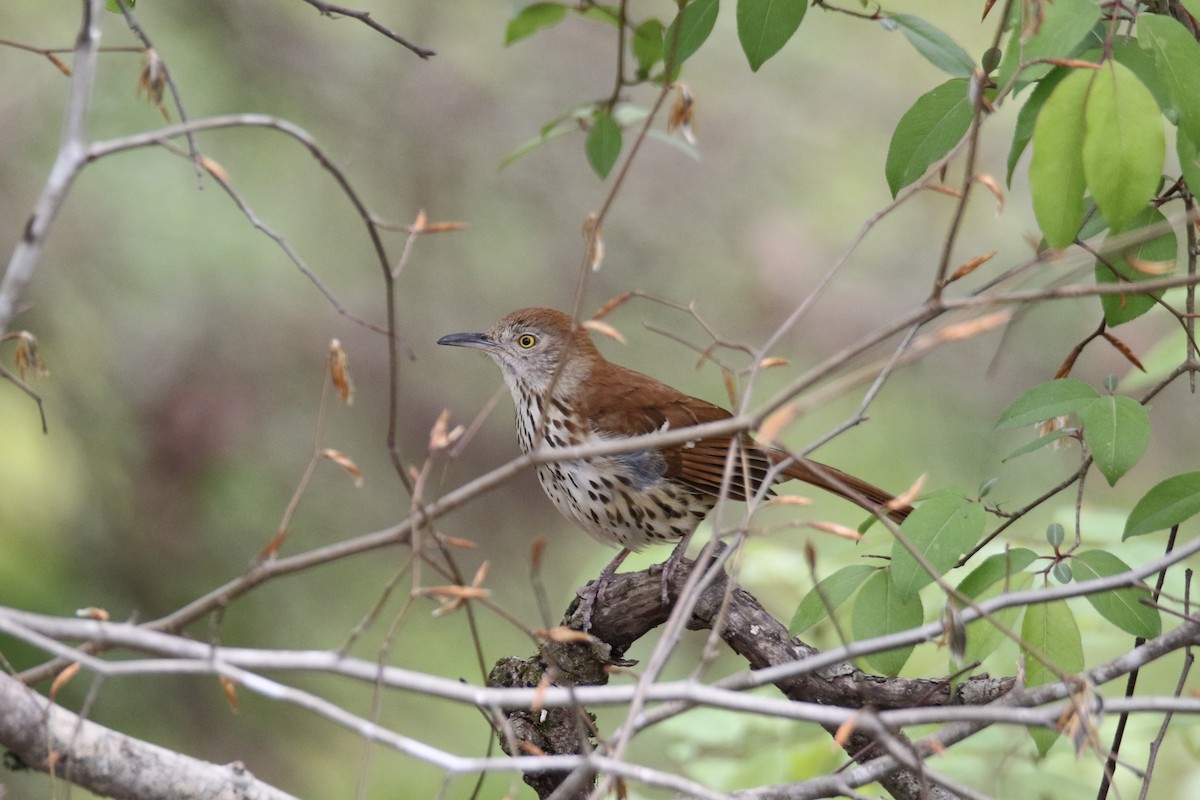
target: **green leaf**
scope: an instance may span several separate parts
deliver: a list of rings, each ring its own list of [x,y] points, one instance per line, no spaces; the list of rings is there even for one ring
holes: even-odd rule
[[[559,23],[565,16],[567,10],[566,6],[551,2],[537,2],[524,7],[509,21],[506,28],[505,41],[506,46],[531,35],[541,29],[551,27]]]
[[[1127,519],[1122,539],[1146,534],[1169,528],[1186,520],[1200,511],[1200,471],[1177,475],[1162,481],[1146,493],[1135,505]]]
[[[1140,602],[1143,598],[1150,599],[1151,593],[1145,588],[1127,587],[1085,596],[1090,604],[1107,620],[1126,632],[1144,639],[1154,638],[1161,633],[1161,619],[1157,610]],[[1108,552],[1100,550],[1091,550],[1078,553],[1071,559],[1077,580],[1084,581],[1120,574],[1129,571],[1130,567],[1117,557]]]
[[[789,627],[789,633],[794,636],[803,632],[822,620],[844,603],[877,568],[867,565],[850,565],[840,569],[818,582],[814,588],[806,594],[797,608]]]
[[[1067,68],[1057,67],[1040,81],[1018,113],[1012,144],[1009,151],[1007,167],[1007,182],[1010,187],[1017,162],[1032,138],[1038,115],[1043,105],[1059,82],[1073,71]]]
[[[1109,228],[1108,222],[1102,214],[1089,199],[1086,206],[1088,212],[1085,216],[1084,222],[1077,235],[1077,238],[1082,241],[1086,241],[1096,236]]]
[[[1087,36],[1102,14],[1100,6],[1091,0],[1055,0],[1055,2],[1041,4],[1035,13],[1044,14],[1035,33],[1022,43],[1023,24],[1015,26],[1010,34],[996,81],[1002,87],[1013,77],[1022,60],[1029,62],[1037,59],[1073,57],[1087,44]],[[1025,66],[1015,84],[1016,89],[1042,77],[1053,67],[1049,63]],[[1022,9],[1033,8],[1030,4],[1019,4]]]
[[[614,108],[612,116],[622,130],[627,130],[644,122],[650,113],[648,109],[630,104],[621,104]],[[697,149],[680,136],[671,133],[664,130],[652,129],[647,132],[647,137],[668,145],[695,160],[700,160],[700,155]],[[595,106],[589,106],[589,110],[584,119],[589,118],[595,111]]]
[[[622,23],[622,17],[618,5],[607,5],[599,4],[595,5],[581,4],[587,6],[577,11],[581,17],[605,23],[618,28]]]
[[[960,489],[946,489],[935,493],[928,497],[910,514],[901,527],[901,531],[939,576],[945,573],[980,539],[985,523],[985,513],[982,505],[965,499]],[[892,547],[890,576],[902,601],[907,602],[934,579],[901,542],[897,538]]]
[[[863,585],[856,599],[851,622],[852,630],[856,641],[903,631],[919,626],[923,621],[923,609],[918,595],[905,603],[898,597],[886,570],[879,570],[869,577]],[[864,660],[873,668],[885,675],[894,676],[898,674],[913,651],[914,647],[910,645],[864,656]]]
[[[765,62],[779,51],[794,34],[804,17],[807,9],[808,0],[738,0],[736,12],[738,38],[752,70],[757,71]]]
[[[116,13],[123,13],[117,0],[106,0],[106,9],[111,12]],[[132,10],[136,5],[136,0],[125,0],[125,6]]]
[[[1007,461],[1017,457],[1037,450],[1065,438],[1072,437],[1076,434],[1077,429],[1069,427],[1058,428],[1023,445],[1004,457],[1003,461]]]
[[[1133,282],[1158,278],[1172,271],[1177,258],[1177,243],[1176,234],[1163,214],[1155,208],[1147,206],[1119,233],[1128,233],[1155,226],[1160,232],[1152,237],[1137,236],[1139,243],[1124,250],[1116,250],[1106,245],[1101,251],[1102,261],[1098,259],[1095,266],[1096,283],[1114,283],[1120,280]],[[1107,324],[1111,327],[1127,322],[1149,311],[1155,304],[1155,298],[1162,296],[1163,292],[1137,293],[1131,285],[1129,294],[1101,295],[1100,300]],[[1143,269],[1135,269],[1134,264],[1142,265]],[[1154,264],[1160,268],[1146,269]],[[1179,139],[1185,138],[1181,131]]]
[[[632,41],[632,50],[639,64],[639,74],[644,75],[648,74],[651,68],[664,57],[664,26],[659,20],[651,18],[645,21],[635,29]]]
[[[961,594],[978,600],[982,593],[994,584],[1020,573],[1036,560],[1037,556],[1035,552],[1027,548],[1014,548],[1005,552],[989,556],[967,575],[956,588]]]
[[[1014,548],[1005,552],[990,556],[978,565],[957,587],[960,593],[976,601],[987,600],[1006,591],[1017,591],[1029,588],[1032,584],[1034,576],[1023,571],[1036,560],[1036,553],[1026,548]],[[995,623],[1002,625],[1012,631],[1022,608],[1010,607],[992,613],[995,622],[984,617],[967,624],[966,631],[967,643],[963,660],[966,664],[982,661],[1005,641],[1006,635]]]
[[[1077,413],[1089,403],[1100,397],[1099,393],[1091,386],[1078,380],[1066,378],[1044,383],[1029,390],[1016,399],[1003,413],[997,425],[1000,430],[1032,424],[1071,413]]]
[[[602,179],[606,178],[618,158],[622,144],[622,132],[615,120],[608,113],[598,113],[585,142],[585,150],[588,160],[594,171]]]
[[[1144,209],[1155,192],[1162,172],[1165,153],[1165,141],[1159,107],[1152,94],[1126,66],[1108,60],[1098,72],[1087,96],[1085,115],[1086,128],[1083,144],[1083,168],[1087,184],[1097,205],[1114,230],[1122,228]]]
[[[1096,464],[1111,486],[1140,460],[1148,445],[1150,434],[1150,421],[1146,408],[1131,398],[1118,396],[1107,396],[1094,401],[1081,412],[1084,437]]]
[[[1130,69],[1151,92],[1163,113],[1174,123],[1177,118],[1168,89],[1163,83],[1157,69],[1153,53],[1139,45],[1138,41],[1132,37],[1121,36],[1115,38],[1111,49],[1113,58],[1119,63]]]
[[[938,28],[921,18],[913,15],[890,13],[885,18],[893,21],[916,50],[936,67],[955,77],[969,78],[975,67],[975,63],[968,53],[950,37]]]
[[[984,52],[981,58],[981,66],[986,74],[989,75],[995,70],[1002,60],[1003,52],[999,47],[989,47]]]
[[[1035,603],[1026,608],[1021,630],[1022,648],[1026,666],[1026,686],[1030,688],[1059,680],[1059,673],[1070,675],[1083,670],[1084,661],[1080,634],[1072,612],[1065,601],[1056,601],[1047,603]],[[1057,738],[1057,732],[1046,729],[1029,729],[1040,755],[1044,755]],[[1044,657],[1054,669],[1042,662]]]
[[[968,81],[952,79],[921,96],[900,120],[893,134],[886,159],[885,172],[893,197],[903,188],[921,178],[927,170],[953,148],[968,130],[973,116],[973,108],[968,96]]]
[[[668,80],[674,80],[678,75],[681,65],[698,50],[711,33],[717,19],[719,8],[719,0],[690,0],[664,33],[664,58],[668,65]]]
[[[1166,16],[1141,13],[1138,18],[1137,30],[1139,43],[1153,54],[1160,81],[1170,99],[1179,128],[1187,133],[1193,142],[1200,142],[1200,45],[1180,23]]]
[[[1200,149],[1185,131],[1179,130],[1176,137],[1177,152],[1181,167],[1183,177],[1192,193],[1200,192]]]
[[[525,142],[517,148],[504,156],[501,160],[500,167],[502,169],[538,147],[564,135],[579,130],[581,121],[591,118],[595,111],[594,105],[588,104],[574,108],[568,113],[543,125],[538,136]]]
[[[1022,611],[1022,607],[1014,606],[991,613],[992,619],[982,618],[970,622],[966,627],[966,647],[964,651],[963,663],[981,662],[994,651],[1007,639],[1007,635],[998,625],[1002,626],[1010,631],[1015,631],[1017,619]],[[979,593],[974,599],[983,601],[999,595],[1005,591],[1021,591],[1031,587],[1035,576],[1031,573],[1021,572],[1012,576],[1006,583],[998,581]]]
[[[1073,242],[1084,217],[1083,197],[1086,185],[1082,152],[1085,135],[1085,109],[1088,92],[1093,76],[1088,70],[1077,70],[1061,80],[1044,103],[1038,115],[1033,134],[1033,154],[1029,169],[1029,179],[1035,216],[1048,244],[1061,250]]]

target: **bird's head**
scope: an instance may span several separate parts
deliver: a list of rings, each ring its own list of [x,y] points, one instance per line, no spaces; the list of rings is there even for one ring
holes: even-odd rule
[[[466,347],[482,350],[497,363],[509,388],[516,395],[520,389],[542,396],[553,383],[556,395],[567,394],[589,375],[594,364],[602,358],[583,327],[573,323],[569,315],[549,308],[526,308],[511,312],[486,332],[449,334],[440,338],[437,344]]]

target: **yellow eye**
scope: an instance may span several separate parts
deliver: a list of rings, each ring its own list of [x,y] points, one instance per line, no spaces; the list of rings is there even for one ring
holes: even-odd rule
[[[537,343],[537,339],[534,335],[526,333],[519,336],[517,340],[518,345],[523,349],[530,349]]]

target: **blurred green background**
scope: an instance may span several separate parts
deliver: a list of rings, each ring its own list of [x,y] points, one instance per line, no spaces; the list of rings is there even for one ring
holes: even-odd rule
[[[0,386],[0,603],[56,615],[98,605],[119,619],[159,617],[241,572],[275,531],[310,454],[328,340],[341,339],[358,389],[355,404],[330,411],[322,444],[344,450],[366,473],[362,489],[325,464],[300,503],[284,553],[294,553],[397,523],[409,507],[385,453],[387,369],[384,339],[340,317],[272,242],[254,230],[221,190],[177,156],[151,148],[98,161],[81,175],[54,227],[15,327],[35,333],[52,374],[33,386],[45,398],[50,434],[42,436],[34,404],[8,385]],[[135,13],[173,73],[191,118],[246,111],[281,116],[311,132],[378,216],[403,224],[425,208],[430,219],[468,222],[468,231],[421,238],[397,285],[399,332],[411,353],[400,372],[400,444],[407,462],[421,464],[433,420],[447,407],[455,423],[468,423],[501,383],[487,360],[435,347],[440,334],[485,328],[516,306],[570,306],[582,256],[581,223],[609,191],[586,166],[582,133],[557,140],[501,170],[500,160],[569,108],[611,93],[616,42],[612,28],[576,18],[506,49],[502,39],[512,3],[373,2],[359,7],[438,55],[425,62],[353,20],[324,18],[302,3],[141,0]],[[915,98],[944,79],[901,38],[876,24],[813,8],[794,41],[756,75],[744,64],[728,3],[709,42],[683,71],[697,102],[698,161],[654,140],[645,145],[603,229],[607,255],[586,296],[585,313],[635,288],[694,306],[726,339],[760,343],[814,287],[869,216],[890,200],[882,170],[891,129]],[[1000,462],[1022,439],[991,432],[999,412],[1021,391],[1051,376],[1072,345],[1098,323],[1096,302],[1050,304],[1023,315],[1004,340],[994,335],[945,348],[893,378],[868,412],[870,420],[821,449],[817,457],[897,491],[925,473],[930,489],[1002,478],[990,499],[1015,507],[1076,467],[1075,449]],[[474,783],[382,749],[371,754],[353,733],[244,691],[234,714],[213,680],[161,678],[105,682],[90,718],[205,760],[245,762],[254,774],[304,797],[426,797],[466,797]],[[202,133],[200,143],[266,223],[281,233],[352,312],[383,323],[383,285],[361,222],[328,175],[294,142],[267,130]],[[880,222],[827,292],[773,353],[792,362],[763,376],[753,397],[765,398],[801,371],[921,301],[927,293],[954,201],[926,192]],[[479,543],[460,557],[468,574],[487,559],[494,598],[531,627],[542,626],[527,576],[532,538],[549,539],[544,583],[554,612],[612,556],[557,515],[527,474],[439,521],[442,531]],[[726,788],[802,779],[840,763],[823,731],[700,711],[645,734],[633,758]],[[338,648],[409,554],[395,548],[271,583],[232,605],[220,630],[223,643],[261,647]],[[39,55],[0,46],[0,250],[11,252],[54,157],[68,81]],[[1025,736],[997,730],[973,740],[936,766],[999,797],[1094,792],[1100,764],[1060,745],[1040,764]],[[707,347],[705,333],[684,314],[638,299],[609,316],[630,344],[600,343],[609,356],[713,401],[725,402],[721,374],[678,343],[646,330],[645,321]],[[751,542],[741,579],[784,620],[811,585],[802,557],[805,540],[819,546],[821,575],[891,544],[881,539],[860,546],[794,529]],[[1157,434],[1145,461],[1114,491],[1091,485],[1085,512],[1096,547],[1117,542],[1124,508],[1161,476],[1188,468],[1198,445],[1195,425]],[[984,190],[973,198],[954,261],[997,249],[996,271],[1026,259],[1036,233],[1020,169],[1002,213]],[[425,600],[402,623],[390,663],[479,682],[463,614],[433,619]],[[462,755],[484,754],[489,730],[477,711],[394,692],[383,699],[382,721],[400,732]],[[134,97],[141,56],[119,51],[102,55],[89,126],[97,140],[161,126],[160,112]],[[79,21],[79,4],[7,0],[0,7],[0,39],[43,47],[70,47]],[[436,467],[430,492],[444,492],[514,456],[516,449],[506,396],[461,459]],[[1159,797],[1192,797],[1200,787],[1195,723],[1177,720],[1160,773]],[[887,6],[930,18],[978,57],[993,35],[975,5],[947,0]],[[802,447],[852,415],[860,396],[848,396],[792,424],[787,441]],[[1001,180],[1015,111],[1009,103],[984,130],[981,167]],[[529,641],[500,618],[481,612],[486,659],[531,653]],[[369,715],[372,690],[329,678],[283,678]],[[1110,658],[1131,644],[1079,604],[1089,660]],[[1071,521],[1068,496],[1012,532],[1011,540],[1043,549],[1045,523]],[[1111,349],[1089,349],[1074,374],[1095,383],[1128,367]],[[1189,398],[1175,385],[1155,401],[1154,422],[1187,419]],[[2,774],[10,798],[51,796],[45,776]],[[1164,335],[1167,324],[1147,318],[1121,334],[1139,352]],[[394,599],[354,652],[374,659],[399,601]],[[839,501],[817,496],[812,515],[856,525],[860,513]],[[944,675],[945,654],[922,647],[905,674]],[[41,660],[32,649],[0,637],[0,651],[19,670]],[[491,776],[481,796],[532,795],[515,777]],[[118,14],[104,17],[104,45],[136,45]],[[1115,550],[1131,564],[1155,555],[1162,542],[1140,540]],[[704,640],[693,634],[668,673],[687,674]],[[1139,763],[1157,720],[1140,718],[1129,759]],[[670,16],[674,3],[632,3],[632,14]],[[1090,265],[1070,261],[1043,268],[1057,276],[1090,274]],[[1012,648],[987,662],[994,675],[1016,670]],[[90,679],[77,676],[64,701],[77,709]],[[1172,685],[1174,665],[1162,665],[1144,685]],[[837,644],[831,628],[808,633],[819,646]],[[667,557],[660,548],[627,563],[638,567]],[[726,656],[711,674],[742,668]],[[642,89],[628,99],[649,106],[654,96]],[[602,731],[622,719],[602,711]],[[755,521],[776,526],[788,513]]]

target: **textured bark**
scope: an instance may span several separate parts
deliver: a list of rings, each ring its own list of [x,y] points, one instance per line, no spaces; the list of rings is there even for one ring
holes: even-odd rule
[[[695,563],[684,559],[673,572],[669,587],[670,604],[661,603],[661,568],[615,575],[607,589],[604,603],[593,610],[591,634],[599,641],[588,643],[546,642],[531,659],[504,658],[493,669],[488,685],[532,687],[546,682],[561,686],[601,685],[608,681],[607,665],[618,662],[634,641],[665,622]],[[963,681],[953,694],[946,680],[887,678],[867,674],[847,662],[779,682],[776,687],[790,699],[834,706],[883,710],[906,707],[988,703],[1012,689],[1014,679],[977,676]],[[788,635],[786,626],[768,613],[749,592],[735,585],[732,590],[719,633],[726,645],[756,669],[797,661],[821,652]],[[582,709],[556,709],[536,714],[525,711],[512,712],[508,718],[516,742],[500,737],[507,753],[579,754],[589,752],[596,744],[589,734],[591,717]],[[898,800],[953,797],[914,772],[899,769],[881,783]],[[703,592],[687,624],[692,630],[709,630],[717,622],[729,578],[722,574]],[[884,753],[867,734],[853,733],[842,746],[851,757],[862,763]],[[525,781],[543,798],[549,797],[566,777],[565,773],[526,774]],[[581,783],[577,775],[570,797],[585,797],[594,784],[594,775]],[[569,608],[563,624],[578,627],[578,600]],[[903,732],[895,732],[892,740],[908,745]]]
[[[191,800],[295,800],[292,796],[258,780],[240,763],[221,765],[207,763],[128,736],[83,719],[62,708],[10,676],[0,673],[0,746],[7,750],[6,762],[17,760],[27,768],[52,773],[97,795],[128,800]]]

